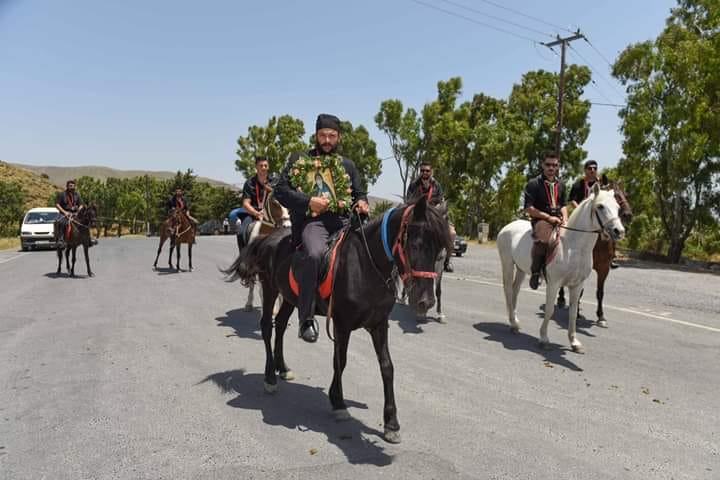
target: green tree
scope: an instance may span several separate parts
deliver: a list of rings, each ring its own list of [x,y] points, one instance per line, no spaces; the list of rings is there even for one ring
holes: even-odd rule
[[[235,162],[236,170],[242,173],[246,179],[254,175],[255,156],[266,156],[269,160],[271,172],[279,172],[290,154],[296,151],[306,150],[308,146],[304,140],[305,128],[302,121],[289,115],[283,115],[279,117],[272,116],[265,127],[254,125],[248,128],[248,136],[240,136],[237,141],[238,146],[237,153],[238,158]]]
[[[24,207],[25,195],[20,185],[14,182],[0,181],[0,235],[17,235],[22,219],[24,212]]]
[[[619,56],[612,72],[627,88],[628,96],[627,107],[621,110],[624,157],[617,167],[630,189],[654,197],[657,213],[648,208],[645,213],[651,219],[657,214],[668,242],[667,255],[672,262],[679,262],[686,242],[695,228],[717,224],[717,212],[711,211],[720,201],[720,101],[720,3],[707,0],[679,0],[677,7],[673,9],[664,30],[656,39],[628,46]]]
[[[416,172],[422,153],[421,128],[421,120],[415,110],[411,108],[405,110],[401,101],[396,99],[382,101],[379,111],[374,118],[378,128],[387,135],[394,158],[398,167],[402,184],[402,197],[404,202],[409,183]]]
[[[393,202],[386,200],[381,200],[376,203],[373,207],[370,213],[371,217],[378,217],[383,215],[385,211],[389,210],[391,208],[395,205]]]

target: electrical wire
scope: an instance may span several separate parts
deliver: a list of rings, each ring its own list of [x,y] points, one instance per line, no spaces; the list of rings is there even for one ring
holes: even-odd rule
[[[445,3],[467,10],[482,16],[488,17],[495,20],[520,28],[524,29],[537,34],[547,36],[551,38],[556,38],[551,34],[538,30],[534,28],[523,25],[485,12],[451,0],[439,0]]]
[[[600,78],[616,92],[621,98],[625,98],[625,94],[617,87],[611,82],[594,67],[578,50],[571,45],[568,45],[571,50],[590,68],[593,73]],[[609,102],[612,103],[612,101]]]
[[[452,16],[454,16],[487,28],[513,36],[520,39],[529,41],[537,44],[541,44],[541,42],[535,39],[504,29],[491,25],[452,11],[418,0],[410,0],[415,3],[434,9]]]
[[[549,22],[544,20],[503,5],[493,1],[489,0],[479,0],[485,3],[491,5],[497,8],[505,10],[521,16],[535,21],[551,27],[557,30],[561,30],[566,31],[570,33],[575,33],[574,31],[569,29]]]

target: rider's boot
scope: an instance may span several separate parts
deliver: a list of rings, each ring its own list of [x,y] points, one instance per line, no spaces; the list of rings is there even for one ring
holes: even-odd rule
[[[299,327],[298,336],[307,342],[312,343],[316,342],[319,336],[319,326],[317,321],[314,317],[315,301],[315,293],[317,289],[318,266],[309,256],[305,255],[302,262],[296,262],[303,265],[298,273],[297,271],[300,290],[298,300],[298,309]]]
[[[451,273],[454,272],[454,267],[453,267],[451,259],[449,255],[448,255],[445,260],[444,267],[444,271],[447,272]]]
[[[546,246],[543,242],[533,242],[532,253],[531,275],[529,283],[531,289],[535,290],[539,287],[540,279],[540,273],[544,264],[546,252]]]

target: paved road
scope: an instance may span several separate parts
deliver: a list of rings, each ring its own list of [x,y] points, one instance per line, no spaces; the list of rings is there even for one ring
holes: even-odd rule
[[[53,252],[0,252],[0,479],[219,479],[232,478],[561,479],[720,479],[720,277],[637,265],[613,271],[606,295],[609,330],[580,322],[580,336],[588,351],[584,356],[569,352],[564,327],[566,311],[559,311],[549,333],[558,348],[548,352],[536,348],[542,295],[523,290],[520,300],[521,335],[511,335],[506,323],[495,250],[474,246],[445,283],[445,302],[449,323],[417,324],[401,305],[391,315],[391,350],[396,367],[396,394],[404,443],[389,446],[382,439],[382,390],[379,372],[368,334],[358,331],[352,338],[344,386],[354,420],[336,424],[330,416],[327,389],[331,376],[331,343],[325,338],[313,346],[295,339],[296,321],[288,332],[286,357],[298,376],[294,382],[282,383],[277,396],[264,395],[262,388],[264,354],[257,322],[259,312],[242,312],[246,291],[237,284],[223,283],[216,267],[228,264],[234,253],[234,238],[201,238],[195,253],[196,272],[187,273],[152,272],[156,239],[107,239],[91,250],[95,279],[55,278]]]

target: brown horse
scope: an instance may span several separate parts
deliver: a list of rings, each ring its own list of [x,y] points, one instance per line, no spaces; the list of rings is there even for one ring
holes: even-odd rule
[[[82,245],[86,264],[87,274],[89,278],[94,276],[90,266],[88,252],[92,242],[90,228],[94,223],[96,219],[96,207],[92,205],[80,209],[77,214],[72,214],[68,220],[68,231],[58,232],[59,224],[55,223],[55,233],[56,239],[64,239],[56,244],[58,260],[57,275],[61,273],[62,260],[64,251],[66,266],[69,276],[74,277],[74,269],[76,261],[76,251],[78,246]],[[72,252],[72,264],[70,264],[70,252]]]
[[[166,240],[170,238],[169,268],[173,270],[172,258],[173,250],[177,247],[176,262],[177,271],[181,271],[180,266],[180,244],[185,243],[188,245],[189,271],[193,271],[192,262],[192,248],[195,240],[196,230],[194,225],[185,213],[179,209],[172,209],[169,216],[163,223],[160,230],[160,241],[156,258],[152,268],[157,269],[157,263],[163,246]]]
[[[597,317],[597,325],[607,329],[607,321],[604,315],[603,307],[604,289],[605,282],[609,273],[612,261],[615,256],[615,243],[604,235],[599,233],[598,238],[593,250],[593,268],[597,274],[597,287],[596,291],[597,307],[596,313]],[[619,215],[623,223],[627,225],[632,220],[632,210],[621,183],[617,182],[609,182],[604,175],[601,181],[603,188],[608,188],[614,190],[615,198],[620,208]],[[557,303],[558,307],[564,307],[566,304],[563,287],[559,292]],[[580,317],[579,304],[578,302],[578,317]]]

